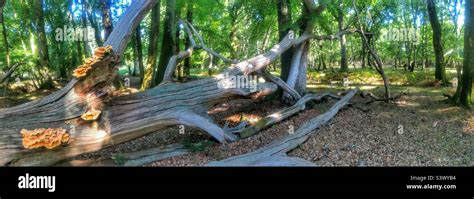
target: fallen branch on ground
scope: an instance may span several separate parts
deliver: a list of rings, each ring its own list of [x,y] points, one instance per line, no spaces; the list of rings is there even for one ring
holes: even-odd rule
[[[279,111],[259,120],[256,124],[246,128],[241,131],[240,136],[242,138],[247,138],[254,135],[263,130],[290,117],[298,112],[303,111],[306,107],[306,103],[310,101],[322,101],[328,97],[335,97],[331,94],[324,94],[318,95],[308,94],[301,98],[297,103],[292,106]]]
[[[389,98],[381,98],[370,92],[364,91],[365,92],[361,92],[360,96],[363,98],[367,98],[368,97],[372,99],[369,101],[365,103],[367,104],[371,104],[371,103],[380,101],[387,102],[395,101],[399,99],[401,97],[407,95],[407,93],[406,92],[402,92],[397,95],[393,96]]]
[[[0,76],[0,84],[7,80],[19,66],[23,64],[23,62],[17,62],[19,63],[15,63],[1,78]]]
[[[119,154],[115,155],[116,161],[123,161],[119,163],[124,166],[140,166],[161,160],[177,156],[188,154],[190,151],[181,144],[172,144],[174,145],[169,145],[165,147],[155,148],[145,150],[131,153]],[[117,159],[122,159],[118,160]]]
[[[358,91],[357,89],[351,91],[334,105],[325,113],[316,117],[305,123],[297,130],[294,133],[277,140],[270,144],[253,152],[233,157],[223,160],[209,163],[208,166],[315,166],[315,165],[305,160],[287,156],[287,153],[306,141],[308,138],[314,131],[316,129],[330,121],[352,98]]]

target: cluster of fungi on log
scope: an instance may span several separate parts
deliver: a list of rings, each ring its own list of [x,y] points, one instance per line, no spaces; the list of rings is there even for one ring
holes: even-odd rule
[[[82,115],[81,114],[81,118],[85,121],[93,121],[97,120],[101,113],[101,111],[93,109],[92,109],[88,111]]]
[[[245,132],[246,124],[231,128],[218,126],[209,116],[208,110],[217,104],[236,98],[248,98],[253,99],[270,95],[279,87],[292,96],[295,104],[302,99],[301,103],[285,113],[283,117],[289,117],[304,109],[306,100],[314,99],[298,92],[284,81],[266,71],[266,67],[275,61],[282,53],[311,39],[327,38],[305,33],[295,39],[293,31],[267,52],[243,61],[229,60],[205,46],[201,37],[190,23],[185,23],[184,27],[192,44],[190,49],[173,56],[167,65],[162,84],[142,92],[118,97],[113,95],[112,81],[116,78],[120,57],[123,53],[132,32],[157,1],[138,1],[129,7],[105,43],[108,46],[95,49],[93,58],[87,59],[85,63],[73,72],[76,78],[62,89],[42,99],[7,109],[0,113],[0,135],[0,165],[26,166],[41,165],[54,165],[64,160],[82,154],[97,151],[104,148],[131,140],[170,126],[181,124],[199,128],[222,143],[235,141],[244,137],[239,132]],[[178,62],[191,55],[193,48],[201,49],[220,58],[230,65],[228,69],[216,76],[183,83],[173,83],[172,76]],[[27,126],[33,128],[42,128],[46,125],[51,128],[70,128],[74,125],[74,130],[66,146],[53,150],[26,151],[21,145],[21,139],[17,130]],[[219,88],[218,83],[225,78],[225,74],[236,76],[256,74],[265,78],[266,82],[257,84],[256,91],[246,88]],[[283,120],[278,118],[265,124],[265,127]],[[196,45],[193,35],[199,39],[200,46]],[[252,135],[264,128],[252,129]],[[81,121],[94,121],[88,125]],[[325,122],[331,117],[323,117]]]
[[[30,149],[34,149],[42,147],[44,147],[48,149],[52,149],[62,144],[63,143],[67,143],[69,140],[69,136],[66,132],[66,130],[61,128],[55,129],[49,128],[47,129],[38,129],[32,130],[30,131],[25,129],[21,130],[23,145],[25,148]]]
[[[50,128],[46,129],[42,128],[32,130],[22,129],[20,133],[21,133],[22,137],[22,141],[24,148],[29,149],[34,149],[42,147],[49,149],[55,148],[63,143],[67,143],[69,140],[69,135],[67,134],[65,129],[59,128]],[[112,53],[112,46],[107,46],[103,47],[99,47],[94,50],[94,56],[85,60],[84,64],[75,69],[73,75],[74,77],[79,78],[85,77],[94,64],[102,60],[105,55]],[[102,111],[92,108],[80,116],[83,121],[93,121],[97,120]]]
[[[91,69],[94,64],[102,59],[107,53],[111,53],[112,51],[112,46],[106,46],[104,47],[99,47],[94,50],[94,56],[86,59],[84,64],[75,69],[73,75],[74,77],[79,78],[86,76],[88,71]]]

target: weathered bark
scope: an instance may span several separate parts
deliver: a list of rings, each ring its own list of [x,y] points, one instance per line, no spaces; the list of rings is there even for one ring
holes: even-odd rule
[[[306,103],[310,101],[321,101],[328,97],[335,97],[330,94],[323,94],[321,95],[306,95],[297,102],[297,103],[292,106],[279,111],[259,120],[256,124],[251,126],[244,129],[240,133],[240,137],[245,138],[249,137],[266,128],[270,127],[272,125],[282,121],[292,116],[297,113],[306,109]]]
[[[435,61],[436,59],[435,66],[435,78],[440,81],[444,84],[446,85],[448,82],[446,78],[446,73],[445,68],[444,57],[442,39],[442,31],[440,23],[437,16],[436,7],[434,1],[435,0],[428,0],[427,3],[428,14],[430,22],[433,32],[433,43],[435,54]]]
[[[264,69],[288,49],[306,42],[310,39],[326,38],[326,36],[317,36],[305,33],[296,39],[288,35],[280,43],[276,45],[266,53],[232,65],[229,69],[215,77],[179,84],[171,82],[170,76],[167,72],[167,81],[154,88],[143,92],[120,97],[115,97],[111,95],[110,85],[116,74],[119,58],[128,43],[133,32],[148,11],[155,5],[157,1],[137,1],[131,4],[119,21],[104,45],[112,45],[114,54],[106,56],[102,61],[96,62],[85,78],[72,80],[69,84],[62,89],[42,99],[0,111],[0,165],[50,165],[81,154],[96,151],[106,147],[140,137],[171,125],[183,124],[200,128],[220,142],[237,140],[236,136],[219,127],[207,118],[207,110],[214,105],[232,98],[243,97],[256,97],[269,95],[277,89],[273,83],[259,83],[256,91],[252,91],[248,88],[227,88],[220,86],[220,82],[226,80],[224,74],[233,75],[249,75]],[[65,128],[71,137],[68,143],[53,150],[41,149],[29,150],[22,147],[21,129],[35,129],[38,128]],[[92,108],[103,111],[100,117],[96,122],[87,123],[80,119],[81,114]],[[198,37],[201,44],[200,49],[204,50],[219,57],[220,55],[205,47],[196,30],[191,26],[194,35]],[[176,67],[176,64],[169,64],[168,68]],[[178,53],[186,56],[188,51]],[[231,59],[228,63],[235,63]]]
[[[107,136],[100,138],[95,138],[100,134],[100,130],[88,124],[79,124],[79,116],[87,110],[91,108],[99,108],[103,106],[103,101],[107,101],[107,86],[110,85],[110,81],[115,73],[118,60],[118,56],[112,55],[95,64],[86,78],[79,80],[75,79],[62,89],[42,99],[0,111],[0,117],[2,121],[0,125],[0,156],[1,158],[0,165],[4,165],[15,160],[23,159],[19,157],[29,157],[36,160],[31,162],[26,160],[17,164],[45,165],[51,164],[60,160],[73,154],[82,153],[82,147],[86,148],[84,152],[97,147],[102,146],[102,142]],[[21,136],[19,132],[22,129],[26,129],[45,128],[56,128],[60,127],[68,130],[71,134],[72,140],[72,144],[60,150],[28,150],[24,149],[21,143]],[[121,28],[111,34],[111,38],[106,43],[106,45],[112,45],[114,50],[117,54],[122,53],[124,48],[128,42],[132,31],[138,24],[149,9],[154,5],[155,1],[144,1],[138,3],[132,4],[124,15],[121,23],[117,26]],[[100,122],[100,127],[105,132],[111,132],[108,121]],[[72,134],[70,130],[71,125],[75,126],[77,134]],[[102,116],[106,121],[108,113],[105,109]],[[92,94],[96,94],[94,98]]]
[[[306,83],[307,65],[310,46],[310,41],[306,41],[294,48],[291,62],[291,66],[287,80],[287,84],[298,92],[302,97],[306,91]],[[324,9],[327,8],[325,4],[316,7],[313,1],[308,0],[304,2],[302,10],[303,10],[301,17],[298,22],[300,27],[300,32],[302,36],[306,34],[311,35],[313,30],[314,25],[313,23],[315,18],[319,16]],[[288,104],[292,104],[295,103],[297,99],[293,99],[289,94],[284,92],[282,96],[282,101]]]
[[[158,1],[154,7],[151,14],[151,24],[149,36],[149,42],[147,60],[144,76],[141,86],[141,90],[145,90],[151,87],[156,67],[158,48],[158,40],[160,28],[160,0],[158,0]]]
[[[124,154],[118,154],[119,158],[123,159],[123,166],[140,166],[161,160],[190,153],[190,150],[184,146],[180,144],[175,144],[173,145],[169,145],[164,148],[154,148],[143,151],[136,152]]]
[[[278,0],[277,7],[279,38],[279,40],[282,40],[288,33],[291,29],[292,21],[290,0]],[[292,49],[290,49],[281,55],[281,79],[286,82],[288,78],[290,71],[291,65],[291,61],[293,53]]]
[[[223,160],[209,163],[208,166],[315,166],[315,165],[307,161],[297,158],[288,157],[286,154],[306,141],[308,138],[316,129],[330,121],[352,98],[356,94],[358,90],[353,90],[348,93],[325,113],[314,118],[304,124],[292,134],[287,135],[280,139],[275,141],[268,145],[255,151]],[[311,96],[307,98],[315,98]]]
[[[175,39],[176,19],[175,14],[176,8],[176,0],[168,0],[166,3],[166,13],[164,25],[163,37],[160,57],[157,70],[154,82],[156,86],[161,83],[163,79],[165,70],[168,63],[171,57],[177,53],[176,43]]]

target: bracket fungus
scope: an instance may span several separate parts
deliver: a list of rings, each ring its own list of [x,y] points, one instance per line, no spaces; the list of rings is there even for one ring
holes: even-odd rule
[[[112,52],[112,46],[107,46],[103,47],[99,47],[94,50],[94,56],[85,60],[83,65],[81,65],[76,69],[74,70],[73,75],[74,77],[79,78],[86,76],[88,71],[92,68],[92,65],[101,60],[107,54]]]
[[[101,112],[100,110],[90,109],[92,110],[90,110],[85,113],[81,115],[81,118],[86,121],[93,121],[98,120],[96,119],[100,116]]]
[[[69,140],[69,135],[67,134],[65,129],[59,128],[55,129],[49,128],[48,129],[40,128],[41,129],[30,130],[22,129],[20,133],[22,134],[22,142],[23,146],[27,149],[33,149],[37,148],[44,147],[48,149],[52,149],[62,144],[63,143],[67,143]]]

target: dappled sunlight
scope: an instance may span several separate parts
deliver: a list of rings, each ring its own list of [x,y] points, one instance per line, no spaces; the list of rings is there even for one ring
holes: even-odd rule
[[[399,100],[395,103],[399,106],[402,107],[419,107],[420,105],[421,104],[417,102],[413,102],[403,99]]]
[[[230,116],[224,119],[227,121],[233,123],[239,123],[245,121],[249,122],[252,126],[253,125],[259,121],[262,117],[258,115],[254,114],[240,113],[242,114],[235,114]]]
[[[278,120],[282,117],[282,115],[278,113],[275,113],[268,116],[273,119]]]
[[[109,134],[104,131],[104,130],[100,130],[96,132],[95,138],[98,139],[103,139]]]
[[[474,116],[472,116],[468,119],[467,120],[465,126],[463,128],[463,132],[469,134],[474,135]]]
[[[454,106],[450,106],[452,107],[441,108],[436,110],[437,113],[450,113],[460,111],[459,109],[461,108]]]
[[[361,89],[359,90],[372,90],[376,88],[377,88],[377,86],[373,86],[366,85],[358,87]]]

